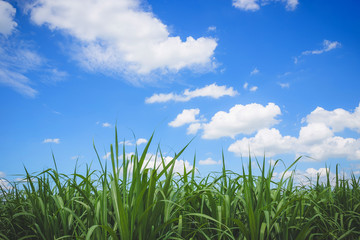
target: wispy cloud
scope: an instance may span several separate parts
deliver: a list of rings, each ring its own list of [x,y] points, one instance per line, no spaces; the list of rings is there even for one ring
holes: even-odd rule
[[[321,54],[325,52],[328,52],[335,49],[340,47],[341,45],[338,41],[334,41],[324,40],[323,43],[323,47],[322,49],[314,50],[309,50],[302,52],[302,55],[316,55]]]
[[[254,92],[258,90],[258,87],[256,86],[252,86],[249,90],[252,92]]]
[[[119,144],[122,145],[129,146],[133,146],[134,145],[130,140],[126,140],[124,141],[120,141]]]
[[[106,154],[101,157],[105,160],[108,159],[109,159],[109,158],[111,154],[111,152],[107,152]]]
[[[43,143],[52,143],[59,144],[60,143],[60,139],[58,138],[53,138],[55,139],[47,138],[49,139],[44,139]]]
[[[14,20],[16,9],[8,3],[0,0],[0,84],[4,85],[11,88],[24,96],[33,98],[39,93],[34,87],[34,82],[27,77],[28,73],[37,72],[41,72],[41,80],[59,81],[65,77],[66,73],[50,67],[46,65],[46,61],[34,50],[34,46],[30,43],[25,41],[19,40],[17,36],[12,36],[12,34],[16,29],[17,24]]]
[[[246,90],[247,89],[249,84],[247,83],[249,82],[245,82],[243,86],[244,89]]]
[[[199,165],[217,165],[221,164],[221,161],[216,161],[211,158],[206,158],[208,159],[202,160],[199,161]]]
[[[76,156],[72,156],[71,159],[73,160],[77,160],[84,157],[85,156],[79,155],[74,155]]]
[[[290,84],[288,83],[278,83],[281,88],[289,88],[290,86]]]
[[[258,90],[258,87],[257,86],[253,86],[249,87],[249,83],[247,82],[246,81],[243,85],[243,88],[246,90],[250,90],[248,91],[254,92]]]
[[[162,103],[170,101],[181,102],[185,102],[189,101],[194,98],[203,97],[208,97],[212,98],[217,99],[224,96],[234,96],[238,94],[238,92],[231,87],[221,86],[216,85],[216,83],[213,83],[202,88],[198,88],[194,90],[187,89],[181,94],[170,93],[166,94],[161,93],[159,94],[154,94],[154,95],[150,97],[145,99],[145,102],[149,104],[154,103]]]
[[[113,126],[109,123],[107,122],[103,122],[105,123],[102,123],[102,127],[104,127],[109,128]]]
[[[260,72],[258,68],[255,67],[253,70],[253,71],[250,72],[251,77],[252,76],[258,74]]]
[[[285,6],[287,10],[291,11],[295,10],[300,1],[296,0],[233,0],[233,6],[239,9],[246,11],[256,11],[260,9],[261,7],[262,6],[270,4],[272,2],[282,2],[286,4]]]
[[[304,51],[298,56],[293,58],[295,64],[298,64],[304,56],[313,55],[319,55],[333,50],[341,47],[341,43],[337,41],[334,41],[324,40],[322,44],[322,48],[320,49],[312,50],[308,50]]]
[[[216,31],[216,26],[209,26],[208,29],[209,32]]]

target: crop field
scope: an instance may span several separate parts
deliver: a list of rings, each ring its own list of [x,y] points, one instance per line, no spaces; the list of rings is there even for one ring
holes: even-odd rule
[[[174,172],[175,162],[186,148],[179,151],[170,162],[165,163],[160,148],[154,157],[159,156],[156,160],[161,162],[161,168],[155,169],[147,164],[146,156],[152,137],[142,153],[136,152],[130,158],[126,158],[125,146],[118,146],[117,134],[115,134],[115,144],[111,146],[111,167],[103,163],[95,150],[102,170],[92,170],[89,166],[82,175],[76,167],[71,175],[62,174],[57,170],[56,161],[54,169],[48,169],[38,174],[29,174],[25,167],[26,176],[23,182],[12,183],[10,188],[1,187],[0,198],[0,239],[105,239],[132,240],[173,239],[230,239],[246,239],[250,240],[273,239],[360,239],[360,179],[352,175],[346,178],[340,174],[337,166],[335,179],[330,179],[329,171],[325,183],[318,180],[310,185],[302,185],[294,182],[294,175],[285,178],[285,173],[276,182],[273,177],[276,166],[265,167],[265,158],[259,161],[249,158],[248,168],[243,167],[239,174],[226,169],[224,158],[222,171],[199,178],[195,166],[196,158],[194,157],[194,167],[190,170],[185,169],[181,174]],[[258,176],[254,176],[251,162],[255,161],[261,172]],[[286,170],[291,172],[293,167],[298,163],[299,158]]]

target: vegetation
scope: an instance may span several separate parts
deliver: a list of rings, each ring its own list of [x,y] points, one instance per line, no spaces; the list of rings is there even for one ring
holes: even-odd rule
[[[182,174],[174,172],[175,163],[186,147],[176,154],[170,163],[165,163],[159,148],[154,158],[162,163],[159,169],[146,168],[147,163],[146,156],[152,137],[140,155],[137,151],[127,160],[124,146],[120,156],[117,135],[115,135],[115,146],[111,146],[111,170],[102,163],[96,151],[101,167],[100,171],[87,168],[84,174],[79,174],[77,167],[71,175],[60,174],[55,163],[55,169],[49,169],[37,174],[29,174],[26,169],[25,181],[21,183],[12,183],[10,189],[0,188],[0,239],[117,239],[121,240],[156,239],[246,239],[250,240],[273,239],[360,239],[360,179],[352,175],[349,179],[341,178],[337,167],[335,183],[332,187],[329,171],[326,183],[321,183],[318,178],[316,184],[308,186],[300,186],[294,183],[294,174],[287,178],[283,176],[277,181],[273,181],[275,165],[265,168],[265,159],[258,165],[261,171],[260,176],[254,176],[250,159],[247,170],[243,166],[241,174],[226,170],[223,156],[223,167],[222,172],[201,178],[196,175],[195,167],[190,170],[185,168]],[[298,159],[287,170],[291,169]]]

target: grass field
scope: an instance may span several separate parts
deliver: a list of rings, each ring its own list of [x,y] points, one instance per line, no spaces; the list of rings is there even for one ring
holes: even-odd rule
[[[328,171],[326,182],[320,182],[319,177],[314,184],[305,186],[295,183],[293,174],[287,178],[281,177],[275,181],[273,177],[276,166],[265,167],[265,158],[259,162],[250,158],[248,168],[243,168],[241,173],[236,173],[226,170],[223,157],[223,170],[219,173],[214,173],[202,178],[198,177],[195,167],[180,174],[174,172],[175,163],[186,147],[178,152],[170,163],[165,163],[160,148],[154,157],[159,156],[156,160],[162,162],[162,167],[156,170],[146,167],[147,162],[146,157],[152,137],[142,153],[137,153],[126,159],[125,146],[119,146],[116,132],[115,145],[111,147],[111,166],[104,165],[96,151],[102,170],[93,170],[88,167],[82,175],[76,167],[72,175],[66,175],[59,172],[55,162],[55,168],[46,170],[38,174],[31,174],[26,171],[25,181],[11,184],[11,188],[1,188],[0,197],[0,239],[111,239],[132,240],[173,239],[314,239],[360,239],[360,179],[352,175],[347,179],[339,174],[336,167],[336,179],[331,179]],[[256,161],[261,171],[258,177],[253,174],[252,161]],[[286,170],[291,171],[298,159]]]

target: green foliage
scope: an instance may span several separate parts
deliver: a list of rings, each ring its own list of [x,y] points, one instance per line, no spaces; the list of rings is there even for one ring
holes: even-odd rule
[[[124,145],[120,157],[117,135],[115,133],[115,146],[110,146],[112,170],[108,171],[107,164],[103,165],[95,148],[101,167],[100,171],[91,170],[87,165],[85,174],[79,174],[77,168],[69,176],[58,172],[55,160],[55,169],[48,169],[38,174],[29,174],[25,167],[26,174],[23,183],[14,183],[7,189],[0,187],[0,239],[111,239],[115,240],[142,239],[150,240],[155,239],[245,239],[249,240],[280,239],[360,239],[360,179],[352,175],[350,179],[340,176],[337,166],[335,185],[330,184],[330,175],[328,170],[327,183],[321,183],[318,178],[316,184],[304,187],[294,184],[294,175],[284,178],[285,174],[300,160],[298,159],[286,170],[279,181],[273,181],[276,164],[265,169],[265,157],[261,164],[255,160],[261,172],[260,176],[254,176],[252,168],[253,159],[249,158],[248,169],[242,168],[242,173],[236,173],[226,170],[224,156],[222,172],[201,178],[195,175],[196,156],[191,170],[185,168],[181,174],[174,172],[175,163],[187,146],[182,149],[170,162],[166,163],[159,148],[154,158],[161,163],[161,167],[148,166],[149,162],[146,158],[152,137],[141,154],[136,151],[130,158],[126,158]]]

